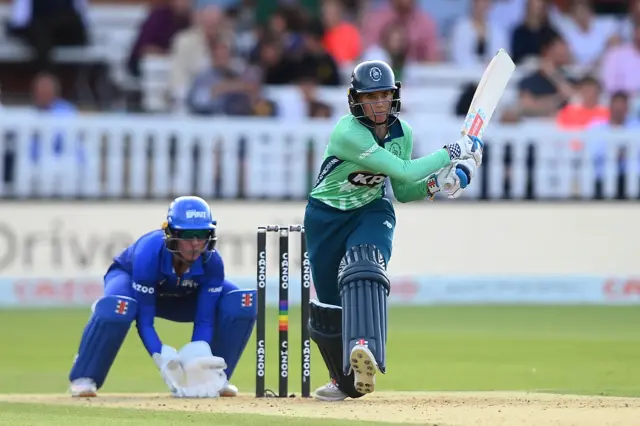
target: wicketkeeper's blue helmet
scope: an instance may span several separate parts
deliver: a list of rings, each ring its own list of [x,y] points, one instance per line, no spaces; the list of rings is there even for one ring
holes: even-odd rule
[[[175,253],[177,252],[177,240],[184,239],[190,240],[194,239],[208,241],[204,249],[209,252],[213,251],[217,242],[216,229],[217,222],[213,218],[210,206],[204,199],[196,196],[183,196],[175,199],[170,205],[167,214],[166,221],[163,225],[165,236],[166,245],[169,250]]]

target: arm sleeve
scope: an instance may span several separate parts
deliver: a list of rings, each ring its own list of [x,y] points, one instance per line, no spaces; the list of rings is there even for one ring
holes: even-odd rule
[[[204,341],[210,344],[213,340],[214,328],[214,322],[217,304],[220,297],[224,279],[224,268],[222,260],[216,252],[213,258],[209,261],[214,263],[206,268],[209,272],[207,280],[198,288],[198,298],[191,342],[198,341]]]
[[[374,173],[384,174],[395,180],[408,183],[412,183],[424,179],[434,172],[450,164],[451,160],[446,150],[441,149],[427,156],[412,160],[402,159],[384,149],[377,144],[367,129],[353,123],[340,133],[334,136],[337,140],[332,144],[335,155],[339,158],[359,165]]]
[[[155,353],[160,353],[162,348],[162,343],[154,327],[155,309],[155,294],[146,294],[136,290],[134,290],[134,296],[138,304],[138,311],[136,321],[136,326],[141,340],[147,351],[151,356]],[[155,288],[155,286],[136,283],[149,288]]]
[[[392,178],[390,178],[394,196],[401,203],[423,200],[428,197],[426,178],[415,182],[405,182]],[[406,137],[408,141],[407,145],[407,149],[402,150],[402,159],[407,160],[411,159],[413,142],[412,139],[412,130],[406,127],[405,132],[409,132]]]

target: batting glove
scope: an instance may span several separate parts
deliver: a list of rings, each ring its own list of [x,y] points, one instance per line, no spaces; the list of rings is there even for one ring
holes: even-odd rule
[[[473,159],[477,168],[482,164],[482,159],[484,144],[478,137],[466,135],[459,140],[444,147],[447,151],[451,160],[451,161],[460,160]]]
[[[449,198],[458,198],[466,187],[470,184],[473,177],[476,171],[476,166],[474,160],[469,159],[465,160],[456,160],[450,165],[433,174],[427,178],[427,189],[431,200],[436,193],[444,189],[447,193]]]

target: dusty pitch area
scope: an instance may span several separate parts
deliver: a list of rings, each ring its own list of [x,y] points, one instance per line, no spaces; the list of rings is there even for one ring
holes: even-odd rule
[[[103,394],[97,398],[73,399],[66,395],[0,395],[0,401],[109,407],[120,407],[151,410],[181,410],[186,411],[275,415],[297,417],[313,417],[367,420],[450,426],[541,426],[578,426],[614,426],[638,425],[640,420],[640,398],[600,397],[513,392],[382,392],[360,399],[334,403],[326,403],[298,398],[273,398],[257,399],[250,395],[214,400],[177,399],[158,394]]]

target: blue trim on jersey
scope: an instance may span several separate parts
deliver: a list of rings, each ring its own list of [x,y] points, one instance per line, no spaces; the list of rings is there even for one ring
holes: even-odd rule
[[[345,161],[335,156],[328,156],[323,162],[320,169],[321,170],[314,185],[314,189],[331,173],[341,164]]]

